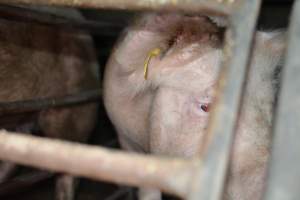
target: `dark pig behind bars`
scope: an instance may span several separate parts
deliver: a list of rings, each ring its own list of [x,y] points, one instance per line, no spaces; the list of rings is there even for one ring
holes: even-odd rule
[[[121,144],[126,150],[169,156],[177,156],[190,157],[197,156],[205,142],[205,135],[211,107],[213,102],[216,83],[222,57],[222,42],[223,29],[217,25],[207,17],[201,16],[189,16],[177,14],[145,14],[134,24],[126,30],[114,50],[106,67],[104,86],[104,100],[107,111],[118,132]],[[276,68],[281,64],[284,47],[284,32],[256,32],[254,50],[246,88],[244,92],[244,100],[245,104],[239,116],[236,136],[232,156],[233,160],[230,166],[228,187],[225,192],[225,199],[232,200],[256,200],[260,199],[265,183],[265,168],[269,156],[270,130],[277,83],[275,76]],[[160,192],[150,188],[142,188],[139,193],[139,199],[161,200]]]
[[[99,88],[98,71],[98,66],[94,52],[91,37],[82,32],[28,23],[24,23],[0,19],[0,102],[8,102],[37,99],[37,98],[62,97],[66,95],[75,94],[87,90]],[[47,137],[57,138],[82,142],[86,142],[95,124],[96,118],[97,107],[96,103],[90,103],[83,105],[46,109],[36,112],[30,112],[15,114],[9,114],[5,115],[0,113],[0,127],[14,131],[33,134],[41,134]],[[73,199],[74,193],[73,188],[75,184],[74,179],[67,175],[62,175],[57,179],[56,188],[56,198],[69,200]],[[16,167],[14,164],[2,162],[0,165],[0,182],[4,182],[12,175]],[[81,19],[80,13],[75,10],[67,10],[68,14]],[[49,10],[56,12],[55,8]]]

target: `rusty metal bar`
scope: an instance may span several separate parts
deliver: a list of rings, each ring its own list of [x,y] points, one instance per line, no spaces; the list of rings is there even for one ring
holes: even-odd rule
[[[244,80],[246,77],[248,63],[251,50],[252,42],[258,14],[260,8],[261,0],[245,0],[240,2],[239,7],[235,10],[230,18],[230,22],[226,37],[226,44],[224,48],[224,59],[223,68],[221,69],[218,86],[219,95],[217,98],[213,117],[211,118],[206,140],[207,149],[205,148],[204,158],[199,177],[195,177],[195,183],[190,194],[189,200],[216,200],[223,199],[224,188],[231,150],[234,138],[234,132],[240,106]]]
[[[24,112],[29,112],[36,111],[53,107],[66,106],[96,101],[101,99],[101,91],[99,90],[88,90],[90,91],[85,91],[77,94],[69,95],[63,97],[45,98],[36,99],[12,102],[0,102],[0,116],[7,114],[19,113]]]
[[[13,4],[31,4],[40,5],[63,6],[68,6],[85,8],[104,9],[118,9],[125,10],[123,9],[134,10],[177,10],[189,12],[210,12],[218,14],[228,15],[231,10],[231,2],[234,0],[75,0],[15,0],[0,0],[0,3]]]
[[[294,200],[300,198],[300,147],[299,142],[300,137],[299,133],[300,129],[300,114],[299,110],[300,106],[300,59],[299,55],[300,37],[300,0],[296,0],[294,5],[289,33],[289,37],[287,54],[285,60],[285,65],[282,70],[281,89],[279,96],[278,105],[275,117],[273,150],[270,165],[269,177],[265,200]]]
[[[200,161],[170,158],[160,158],[153,156],[140,155],[132,153],[126,153],[121,151],[111,150],[104,148],[54,140],[41,138],[32,136],[12,133],[2,130],[0,133],[0,159],[35,167],[42,168],[53,171],[61,172],[84,177],[96,180],[102,180],[135,186],[155,187],[172,194],[182,197],[186,197],[187,193],[194,170],[199,167]]]

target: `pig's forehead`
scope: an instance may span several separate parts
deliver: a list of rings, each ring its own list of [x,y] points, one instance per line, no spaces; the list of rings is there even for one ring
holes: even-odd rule
[[[222,59],[223,53],[222,49],[209,49],[207,53],[203,53],[202,56],[200,56],[201,63],[205,66],[203,67],[207,67],[216,72],[220,69],[221,65],[221,61]]]
[[[221,64],[222,56],[222,50],[220,49],[205,46],[201,44],[194,44],[190,46],[185,48],[184,48],[179,51],[177,51],[174,55],[169,57],[169,60],[172,60],[172,63],[174,67],[182,67],[188,70],[190,69],[194,69],[203,73],[207,73],[212,75],[218,73]],[[197,49],[199,48],[199,50],[195,50],[196,51],[190,50],[197,45]],[[168,61],[164,61],[163,65],[168,63]]]
[[[161,63],[158,67],[161,71],[162,76],[158,76],[157,80],[156,80],[159,85],[166,85],[170,87],[180,88],[187,91],[197,91],[202,92],[213,85],[214,85],[217,79],[220,67],[222,52],[220,49],[212,49],[204,54],[199,55],[196,59],[194,59],[190,62],[185,63],[183,64],[179,62],[177,63],[176,59],[169,59],[174,61],[173,63],[167,62]]]

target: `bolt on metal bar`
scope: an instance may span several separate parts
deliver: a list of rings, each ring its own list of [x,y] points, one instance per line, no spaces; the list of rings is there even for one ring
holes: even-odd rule
[[[269,176],[267,189],[265,195],[265,200],[294,200],[300,198],[300,144],[299,146],[300,137],[299,133],[300,129],[300,114],[299,110],[300,106],[300,59],[299,55],[300,47],[300,0],[297,0],[294,5],[289,32],[289,37],[287,53],[285,60],[285,65],[282,71],[281,84],[281,89],[278,102],[277,110],[275,115],[274,132],[273,150],[271,158]]]
[[[199,172],[199,176],[194,178],[194,185],[190,193],[189,200],[216,200],[223,199],[224,186],[226,181],[226,177],[230,156],[238,114],[240,107],[244,80],[246,76],[253,38],[255,28],[259,10],[260,8],[261,0],[243,0],[230,17],[230,24],[226,36],[226,43],[224,49],[224,62],[220,74],[218,86],[219,92],[216,101],[216,105],[213,111],[213,116],[210,121],[205,145],[209,145],[205,149],[203,164]]]
[[[201,161],[175,158],[164,158],[148,155],[142,155],[114,150],[110,150],[105,148],[51,139],[42,138],[21,134],[0,130],[0,159],[34,167],[46,169],[51,171],[55,171],[88,178],[95,180],[101,180],[134,186],[141,186],[158,188],[165,192],[176,195],[183,198],[186,197],[190,181],[193,175],[193,170],[197,168]]]
[[[31,4],[40,5],[63,6],[67,6],[87,8],[102,9],[118,9],[139,10],[178,10],[190,12],[202,12],[200,11],[212,12],[218,14],[228,15],[230,13],[232,0],[0,0],[0,3],[13,4]]]
[[[65,106],[91,102],[101,99],[101,91],[99,90],[90,90],[88,91],[84,91],[80,93],[76,94],[68,95],[61,97],[46,98],[42,98],[30,100],[26,100],[11,102],[0,102],[0,116],[4,115],[5,114],[9,114],[25,112],[29,112],[36,111],[52,107]]]

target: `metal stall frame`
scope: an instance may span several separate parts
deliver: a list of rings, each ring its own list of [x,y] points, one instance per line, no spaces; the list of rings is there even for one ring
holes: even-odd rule
[[[189,200],[221,200],[224,189],[236,122],[241,105],[242,96],[252,42],[261,0],[125,0],[0,0],[0,3],[13,4],[67,6],[103,9],[159,10],[181,11],[194,13],[201,12],[226,16],[229,20],[224,51],[225,56],[218,84],[219,88],[216,104],[210,122],[205,144],[211,144],[199,150],[199,156],[192,159],[172,158],[163,158],[155,156],[130,153],[92,146],[22,135],[0,131],[0,159],[59,172],[66,172],[73,175],[135,186],[155,187],[167,192]],[[276,199],[270,194],[276,194],[273,190],[279,187],[286,188],[293,176],[298,177],[296,168],[299,164],[299,155],[300,150],[295,141],[298,121],[300,117],[295,106],[299,104],[297,96],[293,96],[293,106],[286,107],[286,101],[291,99],[291,94],[296,95],[299,90],[296,79],[289,78],[300,74],[298,67],[300,60],[294,53],[289,53],[286,61],[285,78],[283,84],[283,91],[281,95],[275,132],[277,137],[275,141],[275,152],[271,172],[270,186],[275,185],[267,190],[267,199]],[[299,36],[299,25],[298,14],[294,14],[289,51],[296,52]],[[278,175],[283,166],[279,164],[282,155],[288,161],[293,159],[298,161],[295,165],[289,167],[291,174],[282,177]],[[283,148],[281,134],[286,131],[289,133],[287,140],[294,152],[293,157],[285,156],[290,154]],[[293,120],[285,120],[285,112],[293,113]],[[299,0],[294,13],[300,12]],[[278,184],[284,179],[285,186]],[[294,195],[300,196],[295,188]],[[299,183],[299,178],[292,183]],[[5,110],[2,105],[0,111]],[[122,162],[122,168],[118,167]],[[286,199],[296,199],[291,197]],[[274,182],[272,178],[274,174]]]

